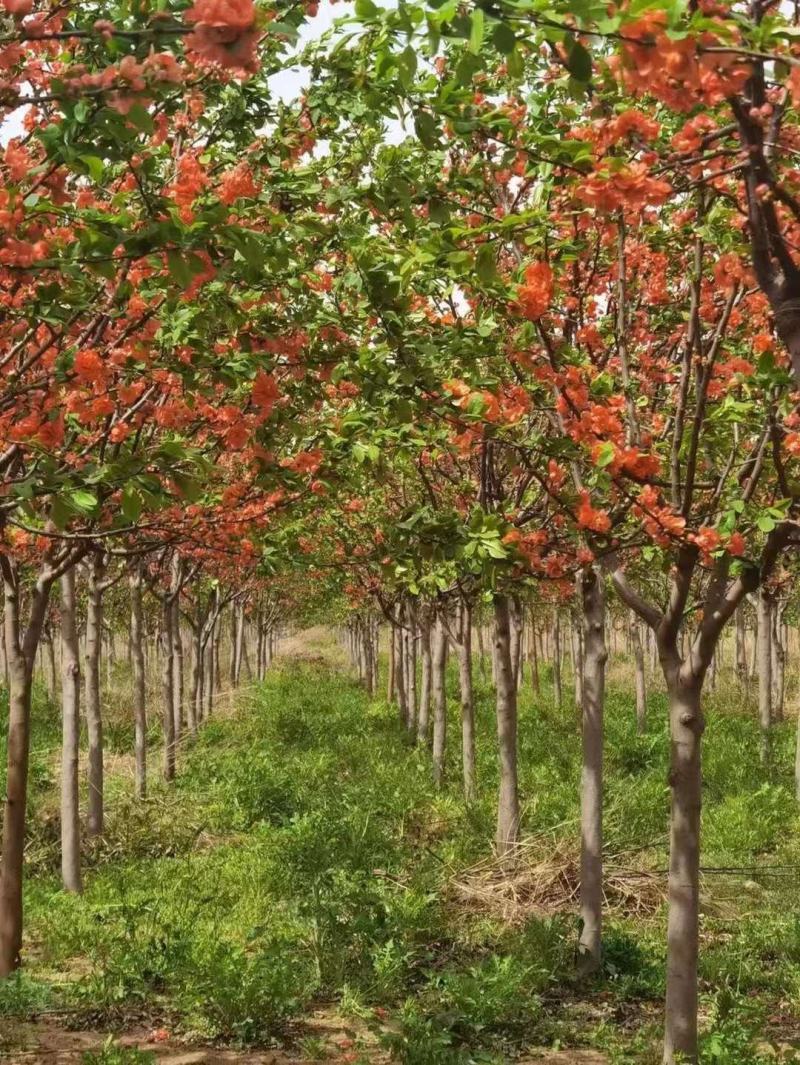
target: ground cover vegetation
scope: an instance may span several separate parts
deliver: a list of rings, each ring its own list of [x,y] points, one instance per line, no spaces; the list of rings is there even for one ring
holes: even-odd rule
[[[553,3],[356,3],[337,14],[312,2],[124,0],[111,4],[0,0],[0,431],[5,763],[0,889],[0,1001],[9,1017],[57,1002],[102,1016],[137,1001],[200,1038],[256,1043],[281,1037],[315,1002],[335,1002],[361,1019],[374,1048],[413,1062],[507,1059],[537,1043],[589,1043],[608,1053],[664,1063],[792,1058],[797,1009],[796,803],[800,790],[795,691],[800,359],[797,12],[769,3]],[[279,638],[314,623],[340,635],[351,679],[332,660],[272,672]],[[43,966],[66,972],[80,952],[87,968],[55,989]],[[286,95],[279,81],[298,67],[304,88]],[[140,1053],[110,1044],[99,1055]]]

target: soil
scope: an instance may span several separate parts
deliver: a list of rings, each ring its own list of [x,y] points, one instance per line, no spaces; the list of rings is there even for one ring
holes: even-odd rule
[[[150,1052],[159,1065],[278,1065],[311,1065],[318,1061],[351,1062],[355,1053],[358,1061],[386,1065],[388,1060],[385,1054],[374,1046],[369,1034],[364,1037],[336,1018],[320,1013],[308,1018],[305,1027],[306,1035],[298,1042],[313,1041],[316,1050],[311,1059],[298,1047],[297,1051],[277,1049],[238,1050],[192,1044],[165,1037],[163,1030],[136,1029],[125,1032],[71,1030],[55,1022],[44,1020],[19,1026],[11,1032],[3,1032],[0,1044],[0,1061],[6,1065],[83,1065],[86,1052],[98,1052],[111,1035],[118,1046]],[[530,1052],[515,1065],[608,1065],[608,1059],[592,1050],[543,1050]]]

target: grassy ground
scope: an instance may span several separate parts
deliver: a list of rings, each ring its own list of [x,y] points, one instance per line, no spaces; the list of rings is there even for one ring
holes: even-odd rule
[[[663,870],[666,862],[667,746],[664,696],[651,695],[647,735],[636,736],[631,695],[613,684],[608,697],[606,832],[611,884],[604,974],[588,985],[576,983],[573,973],[577,926],[573,903],[580,748],[578,721],[571,705],[556,711],[548,694],[520,697],[520,759],[525,831],[531,836],[522,867],[509,884],[487,862],[496,781],[491,690],[478,676],[480,800],[468,810],[461,799],[454,675],[448,787],[436,794],[425,753],[409,747],[390,707],[369,701],[351,681],[324,662],[298,661],[274,673],[234,716],[212,720],[184,761],[178,782],[169,793],[158,785],[146,805],[132,803],[128,773],[111,774],[107,840],[87,853],[86,894],[78,899],[59,891],[54,757],[58,736],[57,715],[41,694],[37,697],[32,806],[31,870],[26,895],[29,963],[20,978],[0,985],[0,1017],[19,1018],[61,1008],[83,1027],[142,1021],[203,1040],[248,1044],[290,1041],[310,1060],[335,1053],[301,1021],[320,1002],[356,1021],[365,1041],[335,1050],[341,1061],[377,1060],[378,1047],[413,1065],[508,1061],[534,1046],[591,1046],[620,1062],[655,1062],[664,974]],[[722,689],[711,701],[705,747],[704,886],[702,945],[703,1061],[720,1065],[793,1060],[789,1046],[800,1045],[800,823],[791,788],[792,729],[778,727],[771,767],[760,767],[755,718]],[[128,733],[112,716],[112,746],[124,747]]]

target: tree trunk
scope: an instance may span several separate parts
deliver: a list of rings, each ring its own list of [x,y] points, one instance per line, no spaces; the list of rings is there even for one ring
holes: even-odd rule
[[[510,649],[513,677],[515,686],[519,691],[521,670],[522,652],[523,620],[522,606],[519,598],[512,595],[509,599],[510,641]]]
[[[187,724],[190,734],[196,734],[199,722],[202,716],[202,685],[203,663],[203,647],[202,636],[203,624],[202,620],[195,618],[192,631],[192,657],[191,694],[187,704]]]
[[[596,569],[589,569],[582,574],[581,583],[584,644],[583,672],[582,739],[583,761],[581,783],[581,869],[580,910],[582,925],[579,943],[579,968],[584,973],[597,972],[601,963],[601,942],[603,893],[602,818],[603,796],[603,724],[607,652],[605,641],[605,599],[603,581]]]
[[[104,750],[100,679],[100,663],[102,644],[103,618],[103,602],[105,566],[102,554],[94,551],[88,562],[88,594],[85,649],[85,684],[88,755],[88,802],[86,832],[89,838],[102,835],[104,827]]]
[[[180,739],[183,729],[184,681],[184,665],[183,642],[180,623],[180,611],[177,593],[172,601],[172,639],[173,661],[173,703],[174,735],[176,744]]]
[[[29,619],[23,640],[20,620],[18,579],[14,563],[6,555],[2,563],[5,595],[4,616],[5,647],[9,672],[9,705],[7,751],[7,775],[3,822],[2,849],[0,856],[0,978],[6,977],[19,967],[22,939],[23,906],[22,891],[30,737],[31,687],[36,652],[44,623],[51,583],[40,575],[33,592]]]
[[[130,576],[131,614],[130,642],[133,676],[135,778],[135,793],[138,799],[145,799],[147,788],[147,728],[146,705],[146,675],[144,649],[144,629],[142,595],[142,578],[140,565],[136,563]]]
[[[175,745],[174,692],[174,662],[172,624],[173,616],[171,600],[167,596],[162,603],[162,614],[163,618],[161,639],[162,643],[162,693],[163,751],[163,776],[166,781],[172,781],[175,777],[176,754]]]
[[[670,772],[671,800],[666,1008],[665,1035],[665,1064],[672,1065],[679,1059],[695,1063],[697,1059],[697,969],[698,963],[701,788],[701,739],[704,726],[701,704],[702,679],[687,677],[685,668],[668,680],[670,704],[671,764]]]
[[[214,628],[217,623],[216,621],[211,627],[206,637],[206,642],[204,652],[204,676],[203,693],[205,700],[205,718],[211,715],[213,707],[214,667]]]
[[[415,638],[416,628],[415,609],[409,601],[406,608],[405,619],[407,628],[404,628],[406,679],[406,693],[408,720],[408,728],[412,735],[416,734],[417,713],[416,666],[416,642]]]
[[[431,697],[432,693],[432,660],[431,627],[430,617],[428,610],[424,610],[420,612],[419,624],[420,638],[421,680],[419,706],[417,721],[417,741],[421,744],[429,743]]]
[[[486,656],[483,635],[483,626],[480,622],[475,628],[477,639],[478,648],[479,666],[483,680],[486,681],[487,677]]]
[[[409,717],[406,690],[406,671],[405,658],[406,644],[402,624],[398,623],[393,629],[393,638],[395,646],[395,683],[399,717],[404,728],[409,729]]]
[[[742,682],[746,684],[748,677],[747,654],[746,623],[744,608],[744,604],[741,604],[735,613],[735,670],[737,678]]]
[[[475,721],[472,676],[472,637],[471,606],[463,601],[460,605],[458,654],[461,709],[463,782],[465,799],[468,803],[476,799]]]
[[[447,636],[438,612],[433,626],[432,645],[432,690],[433,712],[433,742],[432,746],[433,766],[433,775],[436,786],[440,787],[444,782],[447,722],[446,673],[447,649]]]
[[[532,619],[530,634],[530,665],[532,690],[535,695],[539,695],[541,690],[541,684],[540,680],[537,632]]]
[[[552,634],[552,659],[553,693],[555,707],[560,710],[562,703],[562,673],[561,669],[562,661],[560,615],[556,609],[554,616]]]
[[[496,845],[498,855],[502,858],[512,857],[519,842],[519,807],[517,765],[517,713],[516,690],[510,653],[510,626],[508,600],[504,595],[494,595],[495,632],[494,637],[496,680],[496,708],[500,780],[498,802]]]
[[[48,678],[48,692],[55,701],[58,686],[57,681],[58,674],[56,665],[55,636],[52,627],[48,633],[47,644],[47,650],[49,671]]]
[[[388,653],[389,654],[387,684],[387,702],[390,703],[394,700],[395,694],[395,671],[396,669],[394,627],[390,627]]]
[[[637,732],[643,734],[646,730],[646,715],[647,709],[645,659],[640,620],[633,615],[630,620],[630,631],[634,662]]]
[[[758,626],[757,643],[759,711],[759,718],[761,733],[761,759],[765,764],[769,757],[771,736],[772,714],[772,605],[771,598],[765,589],[761,588],[757,594]]]
[[[786,647],[784,634],[783,613],[786,605],[773,601],[773,626],[771,643],[772,647],[772,672],[773,692],[772,715],[773,721],[778,722],[782,721],[784,716]]]
[[[61,868],[64,891],[80,894],[82,890],[79,795],[80,685],[80,655],[76,617],[75,569],[71,568],[61,578],[62,697],[62,757],[61,780]]]

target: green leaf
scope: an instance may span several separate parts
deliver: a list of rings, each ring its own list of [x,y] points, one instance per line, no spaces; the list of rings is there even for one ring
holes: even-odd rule
[[[86,154],[79,156],[80,163],[82,163],[86,173],[97,183],[102,182],[105,170],[104,164],[102,159],[95,155]]]
[[[471,23],[469,43],[469,49],[473,54],[477,54],[480,50],[484,36],[485,24],[484,13],[481,8],[476,8],[471,15]]]
[[[169,272],[176,281],[184,288],[188,288],[192,280],[192,271],[188,263],[178,251],[172,249],[167,252],[167,260]]]
[[[516,38],[510,27],[503,22],[499,22],[494,28],[492,35],[492,39],[495,46],[501,54],[508,55],[514,51],[516,44]]]
[[[414,122],[414,127],[416,133],[424,147],[431,149],[437,148],[438,143],[438,129],[435,121],[433,117],[430,113],[423,111],[415,113]]]
[[[592,74],[592,59],[590,54],[580,42],[575,41],[569,53],[566,65],[571,75],[578,81],[583,83],[587,83],[591,80]]]
[[[124,518],[131,523],[135,523],[140,517],[143,507],[143,501],[141,496],[137,490],[128,484],[123,490],[121,500],[121,508]]]
[[[92,493],[83,489],[76,489],[71,492],[69,496],[69,502],[72,507],[79,512],[84,513],[89,513],[97,507],[98,503],[96,496]]]
[[[759,530],[765,533],[768,533],[774,530],[776,526],[776,522],[770,515],[765,513],[759,516],[756,523]]]
[[[142,132],[148,134],[152,134],[155,130],[155,123],[145,107],[138,103],[130,108],[125,116],[129,122]]]
[[[476,257],[476,272],[478,277],[483,283],[488,284],[492,282],[497,276],[496,255],[494,246],[490,243],[484,243],[480,248]]]
[[[596,465],[601,468],[604,468],[612,462],[615,456],[616,450],[613,444],[609,442],[604,442],[598,449],[596,461]]]
[[[52,500],[50,510],[50,516],[53,522],[58,529],[63,529],[66,525],[69,519],[71,512],[63,500],[56,495]]]
[[[365,19],[375,19],[380,13],[380,8],[371,0],[356,0],[355,5],[355,13],[358,18]]]
[[[523,57],[519,48],[515,47],[509,54],[506,63],[507,69],[510,76],[516,78],[522,77],[524,73],[524,62]]]

